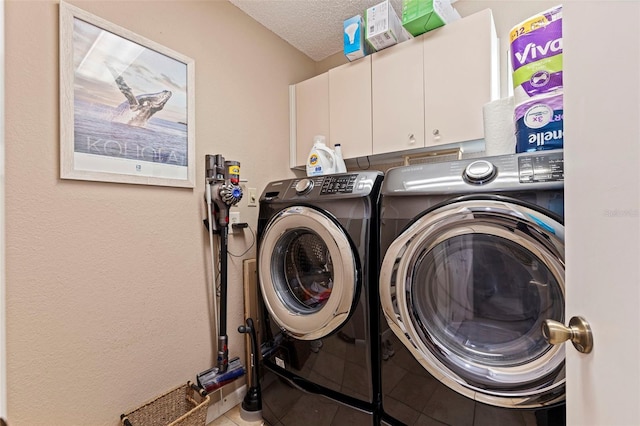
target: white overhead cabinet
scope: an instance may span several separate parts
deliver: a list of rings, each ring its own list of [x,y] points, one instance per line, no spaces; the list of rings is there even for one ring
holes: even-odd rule
[[[371,55],[356,61],[329,70],[329,111],[330,133],[329,143],[332,145],[341,144],[343,158],[355,158],[370,155],[372,151],[371,80]]]
[[[373,154],[381,154],[462,142],[484,138],[484,130],[482,110],[483,105],[498,97],[499,87],[499,67],[498,44],[491,11],[487,9],[375,54],[372,59],[373,133]]]
[[[295,85],[295,109],[295,141],[292,145],[290,167],[303,167],[306,163],[307,157],[313,145],[313,136],[318,135],[325,135],[329,148],[338,143],[342,146],[343,156],[350,158],[371,155],[372,145],[371,100],[371,57],[366,57],[343,65]]]
[[[418,37],[378,52],[372,57],[372,87],[373,145],[372,154],[378,154],[424,147],[424,81],[423,42],[422,38]]]
[[[317,76],[299,83],[294,86],[295,93],[291,100],[295,104],[290,106],[291,113],[294,114],[291,118],[295,130],[291,133],[295,135],[295,139],[292,143],[291,150],[290,167],[302,167],[306,165],[307,157],[313,145],[313,136],[318,135],[328,136],[330,131],[329,124],[329,74],[326,72]]]
[[[425,112],[424,119],[426,140],[425,147],[480,139],[484,139],[483,105],[499,97],[499,64],[498,43],[491,10],[486,9],[424,35],[424,88]]]
[[[328,123],[330,144],[342,143],[344,159],[380,154],[400,153],[404,151],[484,139],[483,105],[499,97],[499,67],[498,44],[491,10],[487,9],[410,40],[398,44],[366,57],[330,70],[327,74]],[[296,142],[296,166],[304,166],[314,131],[307,130],[312,122],[326,120],[325,104],[303,99],[300,89],[307,93],[309,80],[295,85],[297,123]],[[319,123],[314,126],[318,128],[325,124]]]

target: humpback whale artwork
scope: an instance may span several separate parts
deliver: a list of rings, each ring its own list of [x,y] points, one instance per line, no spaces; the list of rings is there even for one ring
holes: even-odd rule
[[[153,115],[164,108],[165,105],[172,95],[171,91],[166,90],[156,93],[135,96],[132,90],[127,84],[121,74],[119,75],[110,67],[108,67],[113,75],[114,73],[115,81],[119,89],[125,97],[126,101],[120,104],[116,109],[111,120],[139,127],[145,127],[149,119]]]
[[[167,48],[69,4],[61,0],[60,5],[60,38],[61,178],[153,185],[195,187],[194,88],[195,74],[193,60]]]

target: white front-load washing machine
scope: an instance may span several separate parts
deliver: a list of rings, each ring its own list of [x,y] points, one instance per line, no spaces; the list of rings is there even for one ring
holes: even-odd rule
[[[379,386],[376,380],[377,364],[377,322],[372,324],[370,306],[377,307],[379,228],[379,195],[383,176],[381,172],[366,171],[270,182],[261,195],[258,222],[258,251],[257,264],[262,306],[261,355],[264,375],[262,384],[263,416],[271,425],[379,425]]]
[[[564,401],[565,394],[564,345],[551,346],[542,335],[542,324],[547,318],[564,323],[564,250],[563,151],[555,150],[393,168],[386,173],[381,195],[381,264],[379,288],[382,317],[381,340],[388,356],[381,361],[382,405],[386,424],[422,424],[514,426],[537,425],[555,426],[565,424]]]

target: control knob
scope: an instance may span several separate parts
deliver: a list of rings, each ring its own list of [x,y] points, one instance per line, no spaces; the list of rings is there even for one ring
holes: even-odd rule
[[[463,173],[463,178],[469,183],[477,185],[480,185],[488,182],[495,178],[497,171],[496,167],[490,162],[486,160],[478,160],[469,164],[465,169]]]
[[[295,190],[298,195],[302,195],[309,192],[313,187],[313,181],[309,179],[305,178],[302,178],[295,186]]]

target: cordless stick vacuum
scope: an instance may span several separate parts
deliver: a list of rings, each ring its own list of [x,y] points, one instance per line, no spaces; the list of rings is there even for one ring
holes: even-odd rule
[[[229,366],[228,338],[226,329],[227,311],[227,255],[228,241],[229,209],[240,201],[243,194],[240,185],[240,163],[236,161],[226,161],[222,155],[206,155],[206,166],[207,200],[208,208],[213,207],[213,218],[209,218],[209,226],[220,235],[220,253],[219,257],[220,267],[220,301],[217,361],[218,374],[226,372]],[[216,300],[214,293],[213,301],[215,309]],[[211,272],[215,275],[215,270]]]

